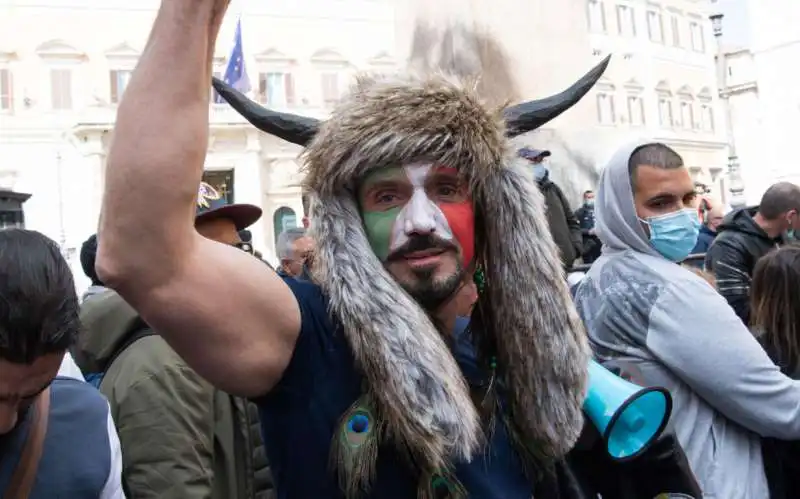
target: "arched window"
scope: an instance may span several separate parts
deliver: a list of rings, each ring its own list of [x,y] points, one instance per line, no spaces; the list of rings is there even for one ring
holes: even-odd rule
[[[289,228],[294,228],[298,226],[297,216],[294,210],[286,206],[282,206],[275,211],[273,217],[274,237],[274,241],[276,245],[280,234],[285,230]]]

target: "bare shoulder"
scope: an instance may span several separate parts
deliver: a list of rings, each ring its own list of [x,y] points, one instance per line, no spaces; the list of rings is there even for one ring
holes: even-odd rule
[[[184,258],[165,275],[159,276],[144,269],[139,276],[132,272],[127,275],[113,276],[109,284],[116,289],[192,368],[218,388],[236,395],[253,397],[267,393],[281,377],[292,355],[301,324],[300,309],[294,294],[278,275],[260,260],[238,249],[208,240],[198,235],[188,247]],[[153,261],[153,268],[164,268]]]

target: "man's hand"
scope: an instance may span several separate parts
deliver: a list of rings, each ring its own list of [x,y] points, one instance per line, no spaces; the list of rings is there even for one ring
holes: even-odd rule
[[[163,0],[149,39],[119,107],[114,137],[108,156],[106,184],[99,234],[97,272],[105,284],[117,290],[193,369],[217,387],[237,395],[252,396],[265,394],[281,376],[292,354],[300,325],[300,310],[292,292],[272,271],[255,258],[235,248],[204,239],[194,230],[195,200],[202,176],[208,140],[211,70],[215,43],[229,0]]]

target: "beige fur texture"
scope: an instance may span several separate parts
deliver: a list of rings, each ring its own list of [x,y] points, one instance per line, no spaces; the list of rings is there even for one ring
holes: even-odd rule
[[[458,365],[427,315],[385,270],[368,243],[355,196],[358,181],[371,170],[423,160],[454,166],[471,182],[475,206],[486,220],[485,240],[476,241],[477,254],[485,268],[498,358],[504,373],[507,405],[518,441],[527,442],[527,453],[554,459],[564,455],[574,444],[583,426],[582,405],[585,396],[589,350],[586,337],[570,297],[556,247],[549,232],[543,199],[529,171],[512,165],[513,153],[505,137],[500,109],[485,109],[471,82],[463,83],[438,75],[379,81],[362,80],[322,126],[305,153],[306,188],[312,197],[312,231],[318,245],[315,276],[330,299],[331,313],[342,322],[357,362],[373,390],[377,411],[385,421],[390,435],[433,470],[455,459],[470,459],[480,447],[481,423]]]

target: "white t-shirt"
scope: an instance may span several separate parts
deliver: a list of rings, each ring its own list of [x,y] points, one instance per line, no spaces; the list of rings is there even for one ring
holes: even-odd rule
[[[107,422],[107,429],[110,447],[111,464],[108,478],[99,499],[125,499],[125,495],[122,488],[121,477],[122,466],[121,447],[113,419],[109,407]],[[64,357],[61,365],[59,369],[58,376],[67,377],[83,381],[85,377],[69,352],[67,352]]]

